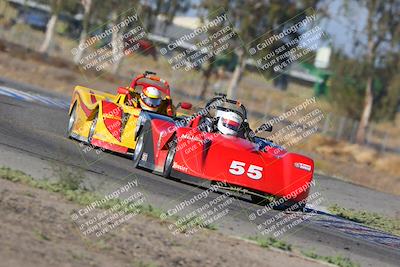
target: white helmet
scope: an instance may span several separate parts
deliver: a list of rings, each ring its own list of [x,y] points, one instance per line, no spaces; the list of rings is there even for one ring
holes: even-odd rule
[[[156,111],[159,107],[161,103],[161,95],[160,91],[157,88],[150,86],[143,88],[139,101],[140,101],[141,108],[145,110]]]
[[[224,112],[219,118],[217,127],[218,129],[222,134],[235,136],[238,134],[242,121],[242,119],[237,113],[233,112]]]

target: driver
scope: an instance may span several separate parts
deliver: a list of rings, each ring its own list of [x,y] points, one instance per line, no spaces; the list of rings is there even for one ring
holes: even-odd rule
[[[143,87],[142,93],[141,91],[139,102],[142,109],[150,111],[157,111],[161,104],[162,98],[161,100],[161,95],[160,91],[156,88],[152,86],[148,86],[144,88]]]
[[[229,111],[230,112],[223,112],[219,118],[217,126],[218,131],[224,135],[237,136],[239,132],[240,128],[242,124],[242,119],[237,113]]]

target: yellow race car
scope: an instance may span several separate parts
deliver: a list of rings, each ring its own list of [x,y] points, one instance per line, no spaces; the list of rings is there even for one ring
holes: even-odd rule
[[[190,103],[183,102],[174,107],[170,94],[170,88],[168,82],[156,76],[156,73],[147,71],[143,74],[139,75],[133,79],[129,87],[119,87],[115,95],[93,90],[89,88],[81,86],[76,86],[74,90],[69,110],[69,118],[67,130],[68,137],[102,148],[124,154],[131,154],[135,148],[136,144],[136,126],[140,112],[144,110],[174,117],[185,114],[177,114],[175,110],[179,107],[190,110],[192,106]]]

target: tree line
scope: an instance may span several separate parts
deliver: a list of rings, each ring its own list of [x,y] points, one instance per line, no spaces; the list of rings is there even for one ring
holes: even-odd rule
[[[400,16],[400,1],[396,0],[343,0],[341,16],[352,17],[352,8],[359,8],[366,11],[366,21],[362,32],[354,34],[355,38],[349,41],[357,52],[352,55],[347,55],[339,48],[335,48],[331,68],[333,75],[331,79],[329,97],[332,102],[336,104],[342,113],[360,120],[356,137],[357,142],[361,144],[365,142],[367,128],[372,119],[394,119],[399,105],[400,91],[400,67],[399,58]],[[257,38],[264,33],[282,30],[279,26],[306,10],[315,10],[323,17],[329,17],[329,11],[327,1],[321,0],[267,0],[263,1],[253,0],[201,0],[194,2],[187,0],[109,0],[105,1],[97,0],[39,0],[38,2],[49,5],[51,9],[51,16],[48,22],[44,40],[39,50],[44,54],[48,51],[54,36],[55,26],[61,12],[78,13],[83,15],[81,22],[82,26],[79,42],[83,43],[88,38],[88,34],[93,24],[99,21],[115,23],[119,15],[131,7],[135,7],[143,21],[146,31],[151,32],[154,28],[159,15],[164,15],[163,25],[164,29],[171,24],[175,16],[190,9],[197,10],[197,16],[203,21],[213,19],[222,10],[228,14],[238,36],[233,42],[237,59],[227,91],[229,97],[235,98],[245,71],[246,61],[250,56],[244,45]],[[203,68],[204,83],[201,95],[205,94],[213,68],[212,62],[216,59],[211,57],[208,64]],[[77,53],[74,57],[74,61],[79,62],[83,53]],[[112,71],[116,73],[120,64],[115,64]]]

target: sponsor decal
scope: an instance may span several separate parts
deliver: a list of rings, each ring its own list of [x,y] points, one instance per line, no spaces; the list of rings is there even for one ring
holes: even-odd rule
[[[179,138],[186,139],[190,139],[188,140],[203,142],[203,140],[195,136],[184,134]]]
[[[305,170],[310,172],[311,171],[311,167],[310,165],[298,162],[295,162],[294,165],[295,167],[300,169]]]
[[[117,120],[121,120],[121,118],[117,116],[115,116],[111,114],[103,113],[103,118]]]
[[[184,166],[179,165],[178,163],[174,161],[173,164],[173,168],[178,170],[180,171],[187,172],[188,170],[188,168]]]

